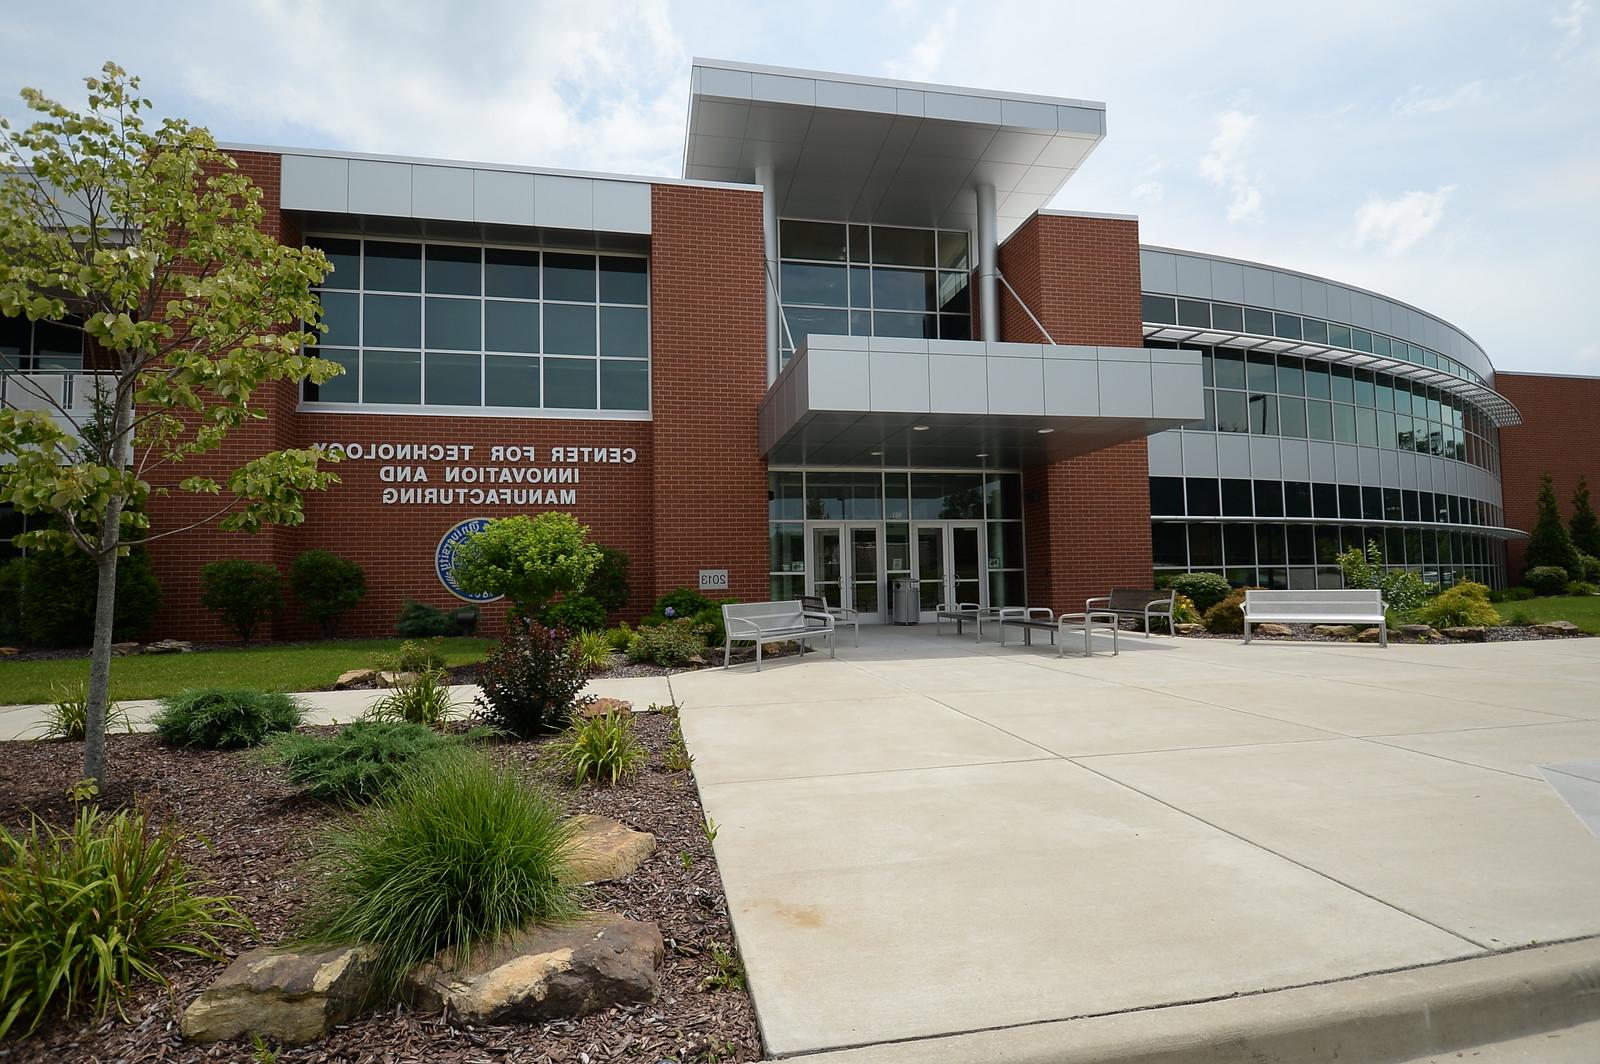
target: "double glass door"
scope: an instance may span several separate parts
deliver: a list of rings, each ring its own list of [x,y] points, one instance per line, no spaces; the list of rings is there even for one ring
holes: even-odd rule
[[[884,619],[882,606],[883,594],[880,555],[880,525],[813,524],[810,528],[808,567],[812,594],[819,596],[830,606],[855,609],[860,623],[881,623]]]
[[[915,577],[919,586],[920,607],[924,620],[932,620],[935,608],[940,604],[970,603],[985,607],[988,598],[984,569],[983,528],[980,522],[941,522],[913,525]]]

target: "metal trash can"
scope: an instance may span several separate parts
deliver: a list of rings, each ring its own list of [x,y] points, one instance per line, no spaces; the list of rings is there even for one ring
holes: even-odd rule
[[[891,619],[894,624],[903,625],[913,625],[918,623],[920,614],[919,590],[916,581],[907,578],[891,580]]]

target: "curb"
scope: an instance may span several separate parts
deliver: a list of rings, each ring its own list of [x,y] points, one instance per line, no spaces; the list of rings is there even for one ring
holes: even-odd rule
[[[962,1064],[978,1060],[1000,1064],[1312,1064],[1336,1061],[1382,1064],[1474,1047],[1600,1020],[1600,936],[1567,943],[1476,957],[1412,969],[1195,1004],[1175,1006],[791,1056],[788,1061],[818,1064]]]

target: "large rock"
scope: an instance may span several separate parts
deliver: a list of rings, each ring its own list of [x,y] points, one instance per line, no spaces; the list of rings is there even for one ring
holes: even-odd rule
[[[1582,630],[1574,622],[1563,620],[1550,621],[1538,623],[1531,626],[1533,633],[1542,636],[1562,636],[1579,634]]]
[[[491,949],[478,951],[460,968],[447,954],[417,968],[407,979],[407,989],[414,1004],[423,1011],[436,1012],[448,1007],[453,1017],[472,1023],[499,1023],[513,1020],[534,1021],[581,1017],[616,1005],[649,1002],[658,990],[657,971],[664,957],[664,942],[656,924],[628,920],[614,914],[596,914],[564,927],[531,929],[513,934]]]
[[[165,639],[145,645],[143,653],[150,654],[186,653],[194,651],[190,642],[174,639]]]
[[[653,834],[634,830],[611,818],[590,814],[579,814],[570,819],[574,831],[574,843],[568,868],[568,881],[574,883],[599,882],[618,879],[630,874],[655,852],[656,840]]]
[[[376,681],[379,687],[394,688],[408,687],[416,683],[421,676],[415,672],[391,671],[381,671],[376,673]]]
[[[353,1018],[364,1005],[371,986],[373,952],[363,946],[308,952],[280,949],[259,949],[241,955],[182,1013],[181,1032],[191,1041],[212,1042],[254,1035],[284,1043],[304,1043],[323,1037],[333,1026]]]
[[[1442,634],[1453,641],[1485,642],[1487,638],[1487,628],[1479,626],[1453,626],[1442,629]]]
[[[1179,623],[1175,625],[1177,634],[1186,636],[1204,634],[1205,628],[1203,624],[1190,622],[1192,623]]]
[[[1279,637],[1290,637],[1294,634],[1289,627],[1281,624],[1268,622],[1252,625],[1252,631],[1255,635]]]
[[[1364,643],[1374,643],[1379,642],[1381,629],[1377,627],[1372,627],[1362,630],[1356,637],[1356,641]],[[1389,634],[1392,637],[1396,634],[1392,629]]]
[[[113,656],[126,656],[139,653],[141,648],[139,643],[135,641],[112,642],[110,649]]]
[[[372,686],[376,684],[379,674],[377,670],[369,668],[359,668],[343,672],[337,679],[334,686],[336,690],[342,690]]]
[[[1409,639],[1414,639],[1426,642],[1435,641],[1441,639],[1441,633],[1429,625],[1412,623],[1400,625],[1395,631],[1402,637]]]
[[[611,697],[597,697],[583,704],[579,710],[580,714],[587,718],[601,717],[613,712],[627,714],[633,711],[632,703],[627,700]]]
[[[1341,625],[1319,624],[1312,629],[1314,635],[1327,638],[1347,639],[1355,637],[1357,633],[1356,627],[1351,625]]]

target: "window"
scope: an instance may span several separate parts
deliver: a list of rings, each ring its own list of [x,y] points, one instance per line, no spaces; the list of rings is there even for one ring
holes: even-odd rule
[[[307,402],[513,408],[522,411],[643,413],[649,411],[649,261],[644,257],[446,243],[311,236],[307,242],[323,249],[335,267],[317,290],[327,329],[312,353],[344,366],[345,373],[322,385],[305,385]]]

